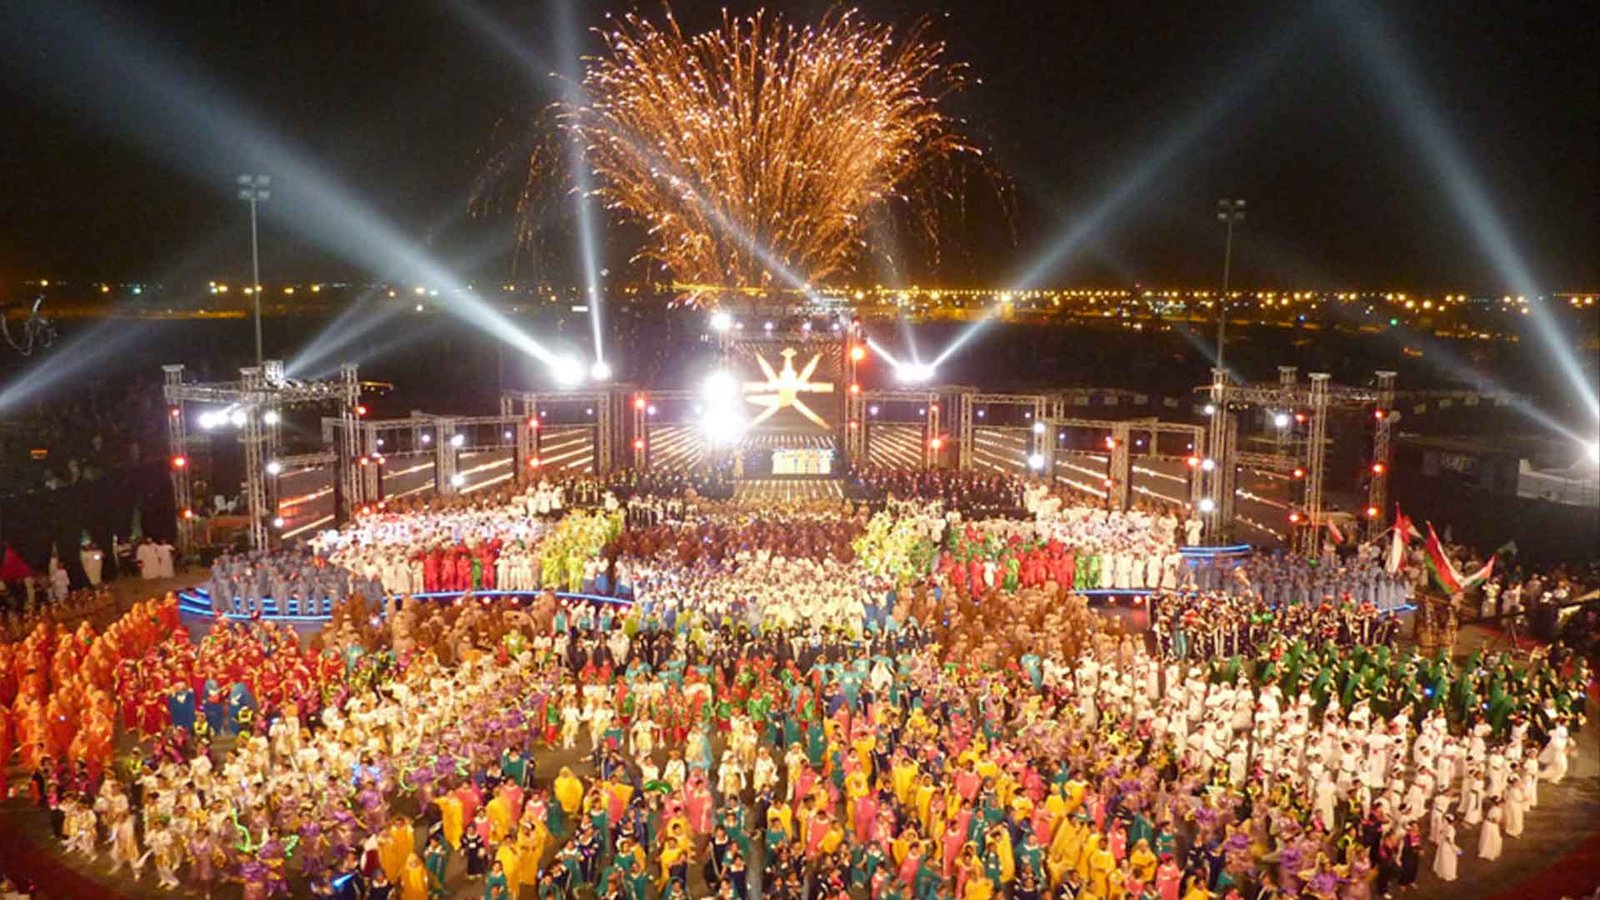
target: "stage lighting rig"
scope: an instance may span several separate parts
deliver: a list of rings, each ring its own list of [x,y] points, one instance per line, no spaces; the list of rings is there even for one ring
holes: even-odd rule
[[[584,379],[584,368],[580,360],[575,357],[568,356],[559,358],[552,364],[551,371],[557,383],[564,387],[574,387],[580,384]]]
[[[905,363],[898,366],[895,370],[896,377],[902,384],[924,384],[933,380],[935,373],[934,367],[924,363]]]

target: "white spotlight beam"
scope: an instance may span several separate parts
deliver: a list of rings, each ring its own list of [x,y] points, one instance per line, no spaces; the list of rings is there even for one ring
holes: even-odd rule
[[[874,339],[868,338],[866,341],[866,346],[881,358],[890,364],[893,368],[898,369],[904,365],[888,351],[884,348]]]
[[[535,90],[546,91],[554,87],[570,105],[582,102],[578,31],[570,0],[556,3],[554,32],[559,43],[560,74],[554,73],[546,55],[531,47],[515,33],[519,30],[471,0],[461,0],[447,5],[465,25],[515,63]],[[568,165],[574,180],[573,205],[576,216],[578,248],[585,298],[589,312],[596,362],[604,361],[598,229],[592,201],[593,190],[592,177],[585,160],[583,145],[573,136],[568,136]]]
[[[276,202],[265,207],[267,216],[312,243],[351,262],[409,283],[436,285],[452,299],[443,308],[527,354],[551,365],[556,356],[493,307],[465,291],[457,278],[362,199],[322,169],[311,155],[283,139],[203,74],[170,58],[140,25],[106,7],[90,8],[74,0],[61,0],[44,8],[26,4],[6,5],[0,24],[0,41],[16,35],[54,48],[49,55],[0,45],[0,64],[13,66],[109,132],[196,179],[232,191],[236,170],[249,169],[273,175]],[[160,120],[164,127],[150,128],[151,120]]]
[[[569,165],[574,181],[573,201],[577,220],[578,240],[593,338],[596,363],[604,361],[602,334],[602,299],[600,282],[599,243],[593,208],[593,183],[582,143],[574,133],[567,136]],[[561,45],[560,57],[563,65],[563,84],[568,102],[574,104],[582,102],[579,36],[570,0],[559,0],[555,6],[557,38]]]
[[[1131,167],[1074,222],[1037,257],[1007,282],[1014,291],[1035,288],[1071,255],[1087,243],[1094,241],[1113,219],[1135,203],[1167,168],[1188,152],[1223,121],[1227,115],[1266,82],[1304,34],[1313,17],[1307,12],[1277,35],[1251,59],[1248,65],[1221,84],[1203,103],[1182,118]],[[934,359],[934,366],[941,365],[988,324],[996,308],[991,305],[984,316],[959,333]]]
[[[1379,81],[1376,91],[1418,150],[1432,166],[1440,186],[1481,251],[1515,292],[1529,298],[1529,314],[1541,339],[1592,414],[1600,418],[1600,398],[1550,312],[1536,299],[1542,292],[1503,217],[1424,84],[1407,59],[1399,40],[1386,25],[1380,8],[1355,0],[1330,6],[1366,64],[1360,68]]]
[[[309,371],[331,361],[336,353],[364,338],[384,324],[401,310],[402,306],[395,303],[374,305],[372,301],[378,296],[380,289],[372,288],[365,291],[322,328],[316,336],[285,363],[285,373],[302,378]]]
[[[152,324],[148,322],[131,323],[112,317],[93,326],[52,349],[43,359],[30,365],[21,376],[0,389],[0,413],[8,412],[36,398],[56,386],[73,380],[88,372],[98,370],[101,365],[150,335]]]

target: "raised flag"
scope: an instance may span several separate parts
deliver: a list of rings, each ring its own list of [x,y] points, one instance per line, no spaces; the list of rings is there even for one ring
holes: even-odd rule
[[[3,558],[0,558],[0,580],[9,581],[20,581],[34,576],[34,571],[10,545],[6,544],[3,551]]]
[[[1390,544],[1385,561],[1385,571],[1392,575],[1400,572],[1404,564],[1406,544],[1404,536],[1404,530],[1398,523],[1391,529]]]
[[[1395,509],[1395,520],[1390,532],[1390,544],[1385,561],[1385,569],[1390,575],[1399,573],[1404,565],[1407,548],[1411,539],[1419,536],[1410,519],[1404,515],[1397,503]]]
[[[1463,589],[1462,579],[1444,552],[1443,548],[1431,524],[1429,522],[1427,536],[1424,547],[1426,563],[1435,580],[1447,594],[1455,594]]]
[[[1470,588],[1486,581],[1492,574],[1495,563],[1495,558],[1492,554],[1485,565],[1475,572],[1465,578],[1462,583],[1463,588]]]

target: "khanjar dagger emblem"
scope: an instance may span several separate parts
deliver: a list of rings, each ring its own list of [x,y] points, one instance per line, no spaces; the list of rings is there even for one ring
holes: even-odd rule
[[[810,408],[799,396],[806,393],[819,394],[833,393],[834,385],[828,382],[813,382],[811,378],[822,358],[821,352],[814,354],[801,371],[797,371],[792,363],[797,353],[793,348],[784,348],[779,355],[783,358],[782,368],[775,371],[767,360],[758,353],[754,356],[767,380],[763,382],[745,382],[746,401],[764,410],[747,424],[754,427],[786,407],[791,407],[821,428],[830,427],[825,419]]]

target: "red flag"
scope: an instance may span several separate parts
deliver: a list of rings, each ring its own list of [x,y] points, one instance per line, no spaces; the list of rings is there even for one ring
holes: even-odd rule
[[[8,543],[4,550],[3,561],[0,561],[0,581],[12,582],[22,580],[34,576],[35,572],[31,568]]]

